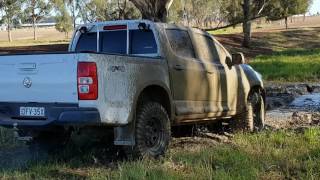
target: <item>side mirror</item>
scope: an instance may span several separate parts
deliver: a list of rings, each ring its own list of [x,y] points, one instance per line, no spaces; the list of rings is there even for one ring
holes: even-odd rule
[[[232,64],[234,65],[245,64],[245,60],[244,55],[243,53],[234,53],[236,54],[232,54]]]
[[[228,55],[226,58],[226,62],[227,66],[232,67],[234,65],[232,60]]]

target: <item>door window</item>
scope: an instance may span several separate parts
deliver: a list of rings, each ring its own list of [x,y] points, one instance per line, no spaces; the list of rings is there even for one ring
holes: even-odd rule
[[[190,58],[195,58],[195,55],[193,46],[189,35],[187,31],[182,30],[168,29],[166,31],[171,47],[175,53],[179,56]]]
[[[207,62],[220,63],[219,58],[219,57],[214,41],[209,37],[208,36],[196,33],[194,33],[194,37],[195,44],[197,51],[199,57],[198,58],[203,61]]]

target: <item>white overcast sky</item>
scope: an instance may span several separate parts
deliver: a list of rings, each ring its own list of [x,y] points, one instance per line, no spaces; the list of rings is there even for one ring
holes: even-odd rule
[[[311,8],[310,9],[310,13],[312,14],[316,14],[318,11],[320,14],[320,0],[313,0],[313,4]]]

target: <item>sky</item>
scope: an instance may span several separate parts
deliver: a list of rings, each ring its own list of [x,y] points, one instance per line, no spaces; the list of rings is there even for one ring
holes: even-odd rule
[[[318,11],[320,14],[320,0],[313,0],[313,4],[311,8],[310,9],[310,13],[312,14],[316,14]]]

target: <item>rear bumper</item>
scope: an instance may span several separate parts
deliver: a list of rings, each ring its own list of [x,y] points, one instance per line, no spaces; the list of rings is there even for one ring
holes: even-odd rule
[[[99,112],[96,108],[81,108],[76,104],[62,104],[56,103],[52,104],[38,103],[0,103],[0,126],[9,127],[45,127],[55,125],[69,126],[75,125],[73,126],[80,125],[78,126],[85,125],[97,125],[101,124],[101,120]],[[20,107],[45,107],[45,117],[41,118],[21,117],[20,114]]]

